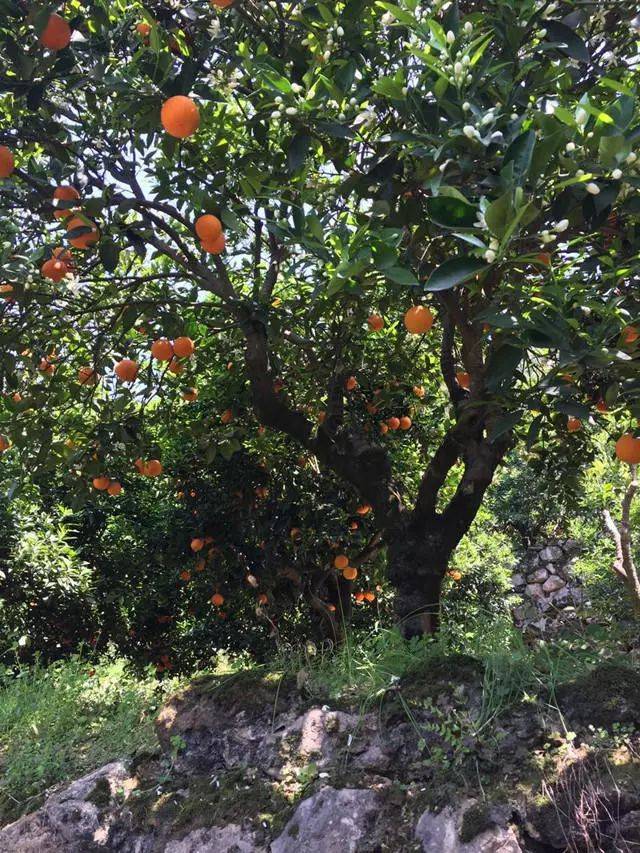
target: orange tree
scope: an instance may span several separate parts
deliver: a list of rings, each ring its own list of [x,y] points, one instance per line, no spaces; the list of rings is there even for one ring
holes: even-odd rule
[[[137,442],[135,426],[183,383],[190,389],[220,373],[230,353],[238,368],[220,424],[200,424],[211,436],[252,412],[258,424],[288,437],[369,506],[385,549],[398,614],[408,635],[436,629],[442,581],[452,552],[465,535],[507,450],[522,439],[533,449],[561,445],[580,458],[595,404],[617,405],[624,418],[637,414],[635,299],[637,204],[636,24],[620,2],[435,2],[251,3],[68,3],[58,16],[49,3],[9,4],[0,29],[4,59],[0,158],[3,254],[2,374],[5,391],[4,431],[31,469],[65,464],[78,489],[112,487],[108,465]],[[68,448],[58,414],[78,398],[85,403],[79,447]],[[140,457],[139,474],[160,475],[162,461]],[[412,450],[394,453],[400,440]]]

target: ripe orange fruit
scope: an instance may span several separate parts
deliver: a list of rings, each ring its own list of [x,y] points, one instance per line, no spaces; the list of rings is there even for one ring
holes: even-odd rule
[[[10,445],[9,439],[4,435],[0,435],[0,453],[2,453],[8,449]]]
[[[196,562],[195,567],[196,572],[200,572],[204,571],[206,567],[206,563],[204,559],[201,559]]]
[[[175,95],[163,103],[161,110],[161,123],[167,133],[176,138],[186,138],[192,135],[199,128],[200,116],[198,107],[192,99],[183,95]]]
[[[40,43],[46,48],[52,51],[58,51],[67,47],[71,40],[71,29],[68,23],[59,15],[52,13],[45,28],[40,36]]]
[[[111,482],[109,478],[105,476],[100,476],[93,479],[92,483],[93,487],[97,490],[107,490]]]
[[[603,399],[600,399],[596,404],[596,409],[600,412],[605,413],[609,411],[608,407],[606,403]]]
[[[191,387],[184,390],[182,394],[183,401],[191,402],[196,401],[198,397],[198,391],[195,387]]]
[[[224,601],[224,597],[219,593],[215,593],[210,600],[214,606],[219,607],[223,605]]]
[[[151,459],[145,463],[143,473],[147,476],[152,477],[156,477],[163,473],[163,467],[160,461],[156,459]]]
[[[579,431],[582,427],[582,423],[580,419],[573,417],[569,417],[567,421],[567,430],[571,433]]]
[[[162,338],[154,341],[152,344],[150,349],[152,357],[160,361],[170,361],[173,357],[174,352],[171,342],[166,339]]]
[[[225,248],[226,242],[224,234],[221,234],[214,240],[201,241],[201,246],[204,252],[216,255],[221,254]]]
[[[635,437],[632,433],[628,433],[621,436],[617,441],[615,447],[615,451],[617,458],[621,461],[631,465],[640,463],[640,439]]]
[[[386,420],[387,425],[390,430],[395,431],[400,428],[400,419],[396,417],[391,417]]]
[[[0,294],[2,294],[4,298],[10,298],[10,295],[13,293],[14,289],[13,285],[8,283],[0,285]]]
[[[414,334],[423,334],[429,331],[433,324],[434,317],[428,307],[421,305],[417,305],[407,310],[404,316],[404,324],[409,333]]]
[[[100,240],[100,233],[95,223],[83,219],[77,216],[73,216],[67,220],[67,231],[68,233],[80,228],[90,229],[73,238],[69,238],[69,242],[76,248],[83,249],[88,249]]]
[[[371,510],[371,505],[370,505],[366,503],[357,507],[356,512],[358,515],[363,516],[367,515]]]
[[[547,252],[541,252],[536,256],[536,260],[545,265],[548,266],[551,264],[551,254]]]
[[[182,570],[179,575],[180,579],[186,582],[187,582],[191,579],[191,575],[190,571],[186,570]]]
[[[191,357],[195,350],[195,346],[193,341],[191,338],[182,336],[175,339],[173,343],[173,350],[175,355],[181,358]]]
[[[122,491],[122,486],[119,481],[111,481],[107,489],[107,491],[110,496],[118,496]]]
[[[76,189],[71,186],[63,185],[58,187],[54,190],[53,197],[54,200],[69,201],[80,199],[80,195]],[[57,207],[53,214],[56,219],[64,219],[72,215],[74,211],[69,207]]]
[[[358,385],[356,378],[353,376],[349,376],[345,382],[345,387],[347,391],[354,390]]]
[[[38,369],[43,373],[48,375],[52,375],[55,371],[55,365],[50,361],[46,358],[42,358],[39,364]]]
[[[425,396],[425,391],[424,387],[420,385],[421,386],[413,386],[413,387],[412,391],[415,396],[421,399]]]
[[[447,574],[452,580],[456,582],[460,581],[462,577],[462,573],[458,570],[451,570],[447,572]]]
[[[98,378],[96,371],[91,366],[83,366],[78,370],[78,374],[77,376],[79,384],[84,385],[96,385]]]
[[[324,423],[324,422],[326,418],[326,412],[321,410],[318,414],[317,418],[317,422],[320,424]]]
[[[195,538],[191,540],[190,547],[192,551],[197,552],[201,551],[204,546],[204,538]]]
[[[334,560],[334,567],[340,570],[347,568],[349,564],[349,560],[347,556],[342,554],[336,556]]]
[[[222,233],[222,224],[219,218],[211,214],[204,214],[197,218],[194,225],[194,229],[197,235],[202,242],[212,242],[218,239]]]
[[[265,593],[261,593],[258,597],[258,602],[260,605],[264,605],[268,604],[268,597]]]
[[[399,425],[402,430],[409,430],[412,425],[412,421],[410,417],[406,416],[401,416]]]
[[[134,465],[137,470],[140,474],[144,474],[144,468],[145,464],[143,460],[139,457],[134,461]]]
[[[369,602],[373,602],[374,601],[376,596],[373,592],[369,591],[368,591],[364,593],[364,599]]]
[[[364,599],[364,593],[361,591],[354,593],[354,597],[356,602],[358,603],[362,603]]]
[[[379,425],[379,429],[381,434],[384,435],[388,433],[389,429],[388,425],[384,422],[380,422]]]
[[[461,371],[456,373],[456,379],[459,386],[464,389],[469,389],[471,381],[470,375],[466,372]]]
[[[371,331],[374,332],[380,331],[384,326],[384,319],[379,315],[374,314],[368,317],[367,322]]]
[[[126,358],[116,364],[114,370],[117,377],[121,382],[132,382],[136,379],[138,371],[138,365],[136,361]]]
[[[227,8],[233,4],[234,0],[211,0],[211,4],[219,9],[223,9]]]
[[[352,581],[356,579],[358,575],[357,569],[353,567],[347,566],[343,571],[343,577],[347,580]]]
[[[622,336],[623,342],[626,344],[632,344],[637,340],[640,335],[640,333],[634,326],[628,325],[623,329]]]
[[[42,264],[40,271],[42,276],[51,280],[55,283],[59,283],[66,275],[68,270],[66,264],[53,258],[51,258]]]
[[[0,178],[8,178],[13,172],[15,163],[13,154],[9,148],[3,145],[4,146],[0,146]]]
[[[226,409],[222,414],[220,418],[221,422],[226,425],[230,423],[233,419],[233,413],[231,409]]]
[[[146,22],[141,22],[136,25],[136,32],[144,38],[148,37],[151,31],[151,26]]]

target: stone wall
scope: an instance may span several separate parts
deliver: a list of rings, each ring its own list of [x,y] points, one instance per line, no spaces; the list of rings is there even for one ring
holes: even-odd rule
[[[522,597],[522,603],[515,607],[513,613],[516,624],[528,632],[539,635],[546,634],[576,619],[578,615],[577,609],[583,602],[583,592],[580,579],[574,576],[572,568],[582,547],[577,540],[565,539],[529,547],[512,580],[514,591]]]

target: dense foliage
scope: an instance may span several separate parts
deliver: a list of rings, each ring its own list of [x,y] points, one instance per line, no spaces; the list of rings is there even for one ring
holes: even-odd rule
[[[534,469],[572,470],[595,455],[591,439],[604,415],[613,440],[634,427],[640,410],[637,370],[638,130],[636,25],[619,2],[449,2],[233,3],[68,2],[59,17],[49,3],[7,3],[0,29],[2,58],[0,196],[4,303],[1,316],[2,446],[49,500],[86,505],[80,524],[105,547],[73,564],[78,594],[92,596],[84,562],[94,565],[93,588],[107,589],[100,612],[161,661],[167,657],[165,636],[152,636],[151,623],[179,628],[195,651],[208,642],[213,605],[221,643],[252,644],[245,626],[264,620],[274,636],[287,630],[282,616],[303,600],[326,635],[337,638],[353,592],[373,593],[386,577],[408,635],[437,628],[441,590],[457,546],[473,525],[496,471],[513,446]],[[233,626],[226,617],[227,592],[244,584],[246,593]],[[64,518],[46,511],[53,541],[64,552]],[[39,558],[23,532],[26,559],[37,587]],[[630,434],[621,459],[633,461],[640,445]],[[114,573],[114,554],[125,552],[129,562]]]

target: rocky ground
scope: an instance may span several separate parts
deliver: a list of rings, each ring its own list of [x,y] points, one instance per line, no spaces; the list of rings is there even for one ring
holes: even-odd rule
[[[495,718],[487,707],[487,676],[476,661],[461,657],[438,660],[405,682],[394,683],[363,704],[320,702],[297,683],[257,672],[197,681],[166,704],[157,718],[158,752],[110,764],[52,794],[39,810],[0,830],[0,850],[15,853],[118,851],[122,853],[250,853],[417,851],[428,853],[499,853],[559,851],[640,851],[640,676],[633,669],[605,663],[587,676],[513,705]]]

